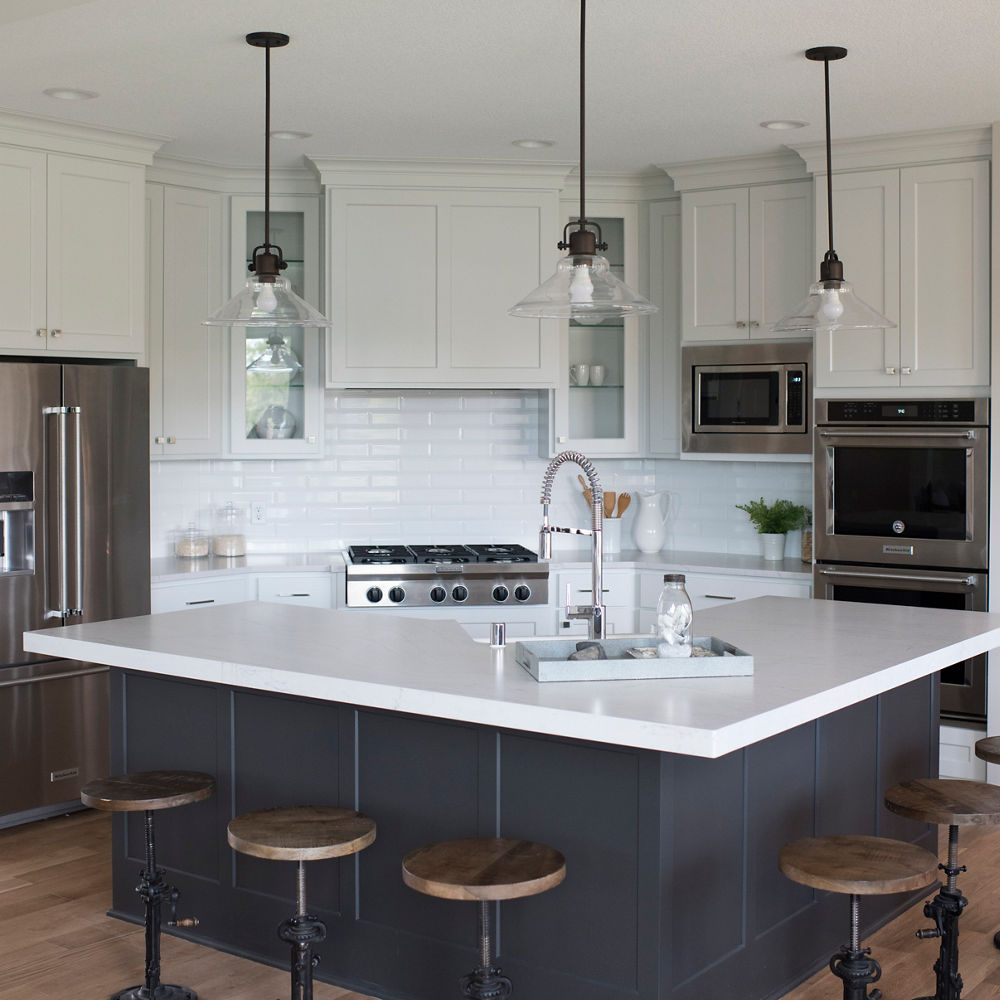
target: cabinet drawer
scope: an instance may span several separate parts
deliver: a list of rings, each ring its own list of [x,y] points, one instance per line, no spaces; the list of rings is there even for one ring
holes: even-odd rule
[[[257,587],[257,600],[274,603],[297,604],[307,606],[329,608],[333,607],[331,575],[326,572],[291,576],[272,574],[258,576]]]
[[[737,601],[763,596],[810,597],[810,585],[805,583],[798,584],[763,578],[699,574],[688,574],[686,578],[686,588],[695,611]]]
[[[250,599],[249,577],[241,576],[194,583],[155,585],[151,589],[151,613],[158,613],[216,604],[236,603]]]
[[[604,597],[603,603],[608,607],[626,607],[631,608],[635,606],[635,575],[629,570],[627,573],[611,573],[605,572],[603,577]],[[558,573],[558,588],[555,595],[557,603],[565,604],[567,583],[570,587],[570,604],[592,604],[592,582],[590,569],[581,571],[562,572]]]
[[[635,632],[635,612],[632,608],[620,607],[609,607],[606,616],[606,630],[608,635],[616,635],[631,634]],[[556,634],[560,636],[579,636],[586,639],[589,628],[589,621],[585,619],[567,619],[563,612],[558,616]]]

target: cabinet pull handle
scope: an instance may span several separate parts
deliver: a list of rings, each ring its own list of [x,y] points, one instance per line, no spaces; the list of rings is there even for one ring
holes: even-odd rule
[[[190,606],[197,605],[205,605],[215,603],[215,599],[201,599],[203,600],[186,601],[185,604]]]
[[[736,322],[736,327],[739,329],[743,329],[747,327],[747,323],[741,320]]]
[[[704,594],[703,596],[707,599],[732,600],[736,600],[735,596],[731,595]]]
[[[36,331],[36,335],[41,338],[44,338],[47,334],[47,328],[38,328]]]
[[[585,593],[589,594],[592,593],[592,588],[578,588],[578,593]],[[608,593],[610,592],[608,588],[602,588],[602,593]]]
[[[51,336],[55,338],[56,337],[62,337],[62,329],[51,329]]]
[[[903,366],[901,369],[901,375],[912,375],[912,370],[910,366]]]
[[[750,327],[753,328],[758,328],[760,325],[759,321],[755,320],[751,320],[750,323]]]
[[[885,369],[885,375],[898,375],[897,367],[891,367],[887,366]]]
[[[308,593],[293,593],[285,594],[279,593],[274,596],[281,598],[304,598],[312,596]]]

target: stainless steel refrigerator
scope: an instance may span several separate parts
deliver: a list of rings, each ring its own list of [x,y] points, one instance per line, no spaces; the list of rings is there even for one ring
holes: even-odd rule
[[[81,785],[108,772],[108,668],[76,661],[53,660],[22,650],[22,632],[149,613],[149,537],[148,370],[124,365],[38,363],[0,360],[0,827],[39,818],[78,805]]]

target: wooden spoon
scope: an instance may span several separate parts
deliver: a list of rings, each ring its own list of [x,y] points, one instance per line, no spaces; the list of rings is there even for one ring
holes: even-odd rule
[[[618,500],[616,517],[621,518],[631,502],[631,497],[629,493],[625,492],[618,495]]]
[[[616,498],[617,494],[613,491],[607,491],[603,493],[604,501],[604,517],[609,519],[614,517]]]
[[[583,491],[583,495],[588,507],[592,507],[593,502],[593,498],[592,491],[589,487],[585,487]]]

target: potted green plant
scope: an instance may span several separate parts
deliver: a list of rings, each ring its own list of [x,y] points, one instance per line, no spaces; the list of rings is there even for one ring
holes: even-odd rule
[[[762,498],[734,506],[746,512],[761,538],[764,558],[770,560],[779,560],[783,558],[786,533],[807,526],[811,521],[811,512],[807,507],[795,504],[785,499],[779,499],[770,505]]]

